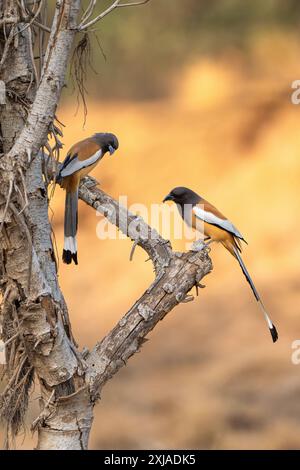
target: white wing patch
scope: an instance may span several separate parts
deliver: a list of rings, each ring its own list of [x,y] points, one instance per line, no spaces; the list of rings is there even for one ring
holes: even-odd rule
[[[242,235],[238,230],[230,221],[226,219],[222,219],[213,214],[213,213],[205,211],[205,210],[198,206],[194,206],[193,211],[196,217],[204,221],[205,222],[215,225],[231,233],[237,237],[238,238],[243,239]]]
[[[80,161],[77,157],[72,160],[71,161],[60,173],[60,176],[65,177],[71,175],[76,172],[91,165],[97,161],[97,160],[102,158],[102,151],[100,148],[97,152],[87,159],[82,161]]]

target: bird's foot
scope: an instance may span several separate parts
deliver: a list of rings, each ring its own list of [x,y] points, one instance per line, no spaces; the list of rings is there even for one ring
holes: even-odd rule
[[[196,252],[201,251],[208,248],[211,241],[207,243],[206,243],[202,240],[196,240],[193,244],[191,248],[191,252],[192,251]]]
[[[87,176],[85,176],[82,180],[85,186],[89,189],[91,189],[97,186],[99,186],[101,185],[99,181],[98,180],[94,178],[89,175]]]

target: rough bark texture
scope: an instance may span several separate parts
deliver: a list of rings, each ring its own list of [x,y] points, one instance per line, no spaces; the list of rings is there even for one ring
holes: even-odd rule
[[[33,379],[39,383],[41,392],[40,413],[32,425],[38,432],[38,449],[86,449],[93,418],[93,407],[104,385],[140,347],[148,334],[178,303],[193,299],[186,294],[212,269],[207,251],[182,253],[173,252],[170,243],[162,238],[139,217],[129,213],[109,196],[97,188],[92,178],[85,178],[80,189],[80,198],[100,212],[147,252],[153,263],[156,277],[153,283],[106,337],[96,344],[92,351],[81,353],[73,340],[67,307],[58,283],[57,270],[48,215],[47,171],[43,152],[38,151],[46,144],[51,163],[55,152],[59,149],[59,132],[53,123],[76,31],[76,23],[81,0],[67,0],[57,1],[46,52],[40,60],[40,74],[37,73],[32,50],[37,31],[33,26],[31,10],[23,10],[12,1],[0,2],[1,53],[0,66],[1,87],[6,89],[6,99],[0,103],[1,133],[0,180],[0,273],[2,338],[6,345],[6,386],[0,398],[0,412],[6,423],[8,440],[16,435],[22,425],[28,404],[28,395]],[[49,131],[56,137],[56,146],[54,150],[46,143]],[[81,25],[87,24],[94,8],[84,12]]]
[[[75,32],[72,28],[75,23],[80,1],[64,1],[57,4],[46,55],[45,67],[37,90],[36,83],[32,83],[33,70],[27,35],[29,28],[17,35],[18,44],[11,43],[8,55],[11,75],[5,70],[1,76],[8,90],[13,88],[13,97],[2,111],[1,128],[4,152],[0,160],[1,178],[2,213],[4,217],[0,242],[2,257],[2,273],[1,286],[4,297],[2,305],[3,323],[3,340],[8,343],[6,348],[8,387],[2,397],[2,415],[6,420],[9,430],[14,435],[20,428],[27,405],[28,393],[34,370],[41,387],[43,417],[45,413],[44,409],[61,396],[68,395],[82,386],[82,367],[70,335],[66,306],[58,284],[55,260],[51,237],[51,229],[48,218],[48,197],[42,171],[42,160],[36,156],[37,152],[46,141],[63,85],[67,65]],[[30,84],[29,93],[34,96],[32,106],[26,92]],[[10,27],[23,29],[23,23],[18,23]]]

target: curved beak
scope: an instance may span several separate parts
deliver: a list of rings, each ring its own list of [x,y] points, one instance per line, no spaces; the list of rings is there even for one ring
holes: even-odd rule
[[[174,197],[170,194],[169,194],[164,198],[163,203],[167,201],[174,201]]]
[[[110,155],[111,155],[115,152],[115,148],[110,145],[108,146],[110,147],[108,147]]]

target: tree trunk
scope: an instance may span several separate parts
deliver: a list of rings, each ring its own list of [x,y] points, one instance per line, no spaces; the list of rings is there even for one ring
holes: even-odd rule
[[[55,124],[55,115],[74,39],[78,30],[83,31],[90,25],[95,5],[92,1],[77,26],[80,0],[57,0],[51,28],[45,24],[42,1],[15,2],[7,0],[0,3],[1,52],[0,67],[0,90],[5,89],[5,95],[0,96],[1,139],[0,174],[0,273],[2,338],[5,343],[6,367],[6,381],[0,400],[0,412],[6,423],[7,431],[6,448],[20,430],[28,407],[28,392],[34,380],[40,384],[40,412],[31,427],[38,432],[38,449],[87,449],[89,435],[93,419],[93,408],[105,383],[139,350],[149,332],[179,303],[194,299],[188,293],[212,269],[206,248],[199,252],[173,253],[170,243],[162,238],[139,217],[129,213],[108,195],[99,190],[93,178],[86,178],[81,184],[79,196],[88,204],[101,212],[124,233],[145,250],[153,261],[156,277],[153,283],[106,337],[99,341],[91,351],[80,352],[73,338],[66,304],[58,283],[57,268],[48,215],[48,183],[53,179],[56,165],[54,156],[59,156],[61,132]],[[117,0],[95,20],[100,20],[114,9],[124,5]],[[33,52],[38,43],[40,47],[39,67],[37,68]],[[52,149],[48,141],[49,133],[56,139]],[[47,43],[43,38],[50,32]]]

